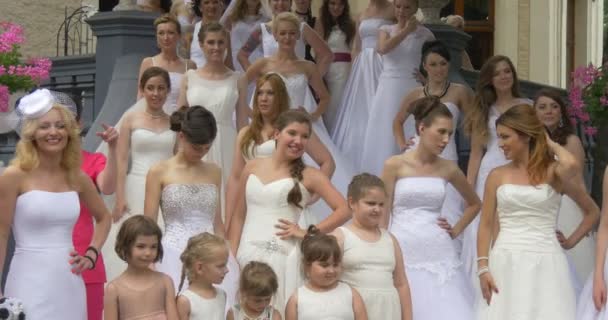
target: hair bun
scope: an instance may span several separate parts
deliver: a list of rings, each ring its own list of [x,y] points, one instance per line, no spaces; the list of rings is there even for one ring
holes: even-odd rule
[[[182,129],[182,123],[185,118],[187,112],[189,108],[186,106],[182,106],[177,110],[170,115],[170,130],[171,130],[175,132],[180,132]]]
[[[307,229],[307,234],[306,232],[305,238],[312,237],[316,236],[317,235],[321,234],[321,231],[314,225],[310,225]]]

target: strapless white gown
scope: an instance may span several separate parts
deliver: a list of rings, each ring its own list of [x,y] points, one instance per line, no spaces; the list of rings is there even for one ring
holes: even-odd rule
[[[352,166],[352,161],[345,157],[332,141],[322,120],[319,119],[313,123],[313,131],[329,151],[333,158],[335,163],[335,170],[331,182],[342,195],[346,196],[349,183],[354,175],[355,171]],[[285,82],[291,101],[291,108],[297,108],[301,106],[311,113],[316,109],[317,104],[308,86],[308,80],[305,74],[294,74],[283,78]],[[331,212],[326,204],[324,208],[317,207],[314,209],[315,213],[321,213],[320,218],[322,220],[328,216]],[[318,167],[314,162],[308,159],[307,164]],[[318,212],[319,209],[326,213]]]
[[[378,18],[370,18],[360,21],[359,32],[361,40],[361,51],[353,62],[350,74],[345,86],[339,107],[337,112],[335,126],[331,132],[331,138],[347,159],[351,159],[354,170],[359,173],[358,161],[363,153],[363,142],[368,121],[371,102],[378,84],[378,79],[382,70],[382,58],[375,50],[377,43],[379,27],[392,23],[392,21]]]
[[[130,149],[131,167],[130,171],[127,175],[125,185],[125,195],[129,211],[117,222],[112,224],[107,240],[102,250],[108,283],[119,276],[126,268],[126,263],[118,257],[115,251],[115,244],[119,229],[124,221],[131,216],[137,214],[143,214],[144,209],[146,176],[150,167],[159,162],[168,159],[173,156],[173,150],[176,138],[175,132],[168,130],[163,131],[159,133],[143,128],[136,128],[131,131],[131,142]],[[113,208],[113,197],[107,199],[109,208]],[[159,219],[159,224],[162,228],[162,219]]]
[[[161,206],[165,227],[162,243],[164,252],[163,260],[157,264],[157,270],[170,276],[174,283],[174,287],[177,293],[182,274],[182,265],[180,256],[186,247],[189,239],[194,236],[204,232],[214,233],[213,224],[216,212],[218,197],[218,191],[216,186],[212,184],[169,184],[163,188],[161,195]],[[236,296],[238,289],[239,269],[235,259],[231,256],[229,257],[228,272],[220,286],[226,294],[227,299],[226,310],[236,302]],[[188,280],[185,278],[182,291],[188,288]]]
[[[23,304],[27,319],[36,320],[60,319],[73,320],[82,320],[87,318],[86,295],[84,282],[81,276],[73,274],[69,263],[70,253],[73,249],[72,238],[72,230],[80,212],[80,205],[78,193],[73,191],[65,192],[51,192],[36,190],[31,190],[18,196],[16,201],[12,229],[15,240],[15,251],[9,269],[4,293],[8,297],[18,298]]]
[[[351,62],[339,61],[335,61],[330,64],[327,73],[324,78],[327,84],[328,90],[331,96],[329,104],[326,111],[322,117],[328,131],[332,132],[336,125],[338,111],[343,95],[344,89],[350,73]],[[333,54],[346,54],[350,55],[351,49],[349,45],[346,41],[346,35],[338,26],[334,26],[327,40],[327,43]]]
[[[420,64],[422,45],[426,42],[434,39],[432,32],[423,26],[418,26],[416,30],[410,34],[389,52],[382,57],[382,71],[379,77],[377,89],[371,101],[371,107],[363,141],[363,150],[359,167],[361,171],[381,175],[386,159],[401,152],[393,136],[392,123],[400,108],[403,98],[413,89],[419,85],[414,75]],[[415,136],[415,120],[409,116],[404,125],[405,136],[409,138]],[[393,37],[398,30],[396,25],[385,25],[379,28]]]
[[[279,288],[271,303],[276,309],[282,312],[286,305],[287,300],[291,295],[301,284],[301,278],[299,262],[299,242],[293,239],[283,240],[274,234],[278,231],[275,226],[280,218],[296,223],[305,209],[301,209],[287,202],[287,195],[294,185],[294,180],[290,177],[264,183],[255,174],[250,174],[247,180],[245,193],[247,211],[239,246],[236,256],[240,266],[244,266],[251,261],[260,261],[269,264],[277,275]],[[303,198],[301,203],[303,207],[310,198],[306,188],[300,184],[300,188]]]
[[[549,184],[542,184],[537,186],[525,185],[503,184],[496,190],[497,212],[500,227],[500,231],[489,254],[489,269],[500,293],[493,293],[490,305],[480,300],[478,304],[478,320],[510,320],[514,319],[527,320],[549,319],[556,320],[575,320],[576,297],[567,258],[555,235],[556,223],[561,196]]]
[[[456,319],[469,320],[474,318],[473,308],[474,302],[472,289],[468,278],[463,271],[455,243],[447,232],[437,224],[446,191],[447,181],[439,177],[407,177],[398,179],[395,185],[393,209],[390,226],[390,230],[399,242],[403,253],[405,267],[410,287],[414,319]]]

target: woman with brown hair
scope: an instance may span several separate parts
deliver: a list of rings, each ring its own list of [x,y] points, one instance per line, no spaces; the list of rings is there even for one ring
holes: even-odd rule
[[[524,320],[543,319],[571,320],[575,318],[576,296],[566,256],[555,235],[557,217],[562,192],[574,198],[586,191],[570,181],[579,174],[579,164],[574,156],[563,147],[550,139],[531,105],[520,104],[510,108],[496,120],[496,128],[500,147],[509,163],[492,170],[486,182],[477,243],[477,272],[484,302],[478,304],[478,319],[520,319]],[[598,208],[588,204],[584,208],[585,216],[574,234],[566,240],[574,245],[590,231],[598,217]]]

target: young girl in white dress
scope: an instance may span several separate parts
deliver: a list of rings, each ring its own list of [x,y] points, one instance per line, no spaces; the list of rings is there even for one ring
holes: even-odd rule
[[[327,232],[346,222],[350,217],[345,200],[332,185],[326,175],[317,169],[305,166],[302,160],[305,147],[311,134],[311,119],[304,111],[290,110],[281,114],[275,123],[274,137],[276,141],[276,149],[270,158],[253,159],[245,165],[239,183],[237,204],[228,231],[230,243],[240,265],[244,265],[251,261],[261,261],[269,264],[278,276],[278,290],[273,299],[273,306],[280,310],[284,310],[286,300],[299,285],[298,281],[300,273],[298,269],[297,249],[298,241],[302,239],[305,233],[297,224],[301,214],[308,214],[305,205],[310,199],[312,193],[318,194],[334,211],[316,226],[321,230]]]
[[[135,109],[124,114],[119,130],[120,134],[117,145],[117,181],[114,205],[113,218],[114,223],[111,228],[107,244],[103,249],[103,253],[108,281],[112,280],[125,270],[127,264],[114,253],[115,239],[121,224],[128,216],[144,213],[145,190],[146,176],[150,167],[158,162],[170,158],[173,154],[176,138],[175,133],[170,130],[169,117],[162,109],[170,87],[170,80],[167,71],[159,67],[150,67],[143,72],[140,83],[140,88],[143,92],[145,101],[143,110]],[[129,160],[131,160],[130,170],[127,175]]]
[[[509,57],[498,55],[492,57],[485,62],[480,71],[480,76],[477,82],[473,104],[465,116],[463,127],[465,134],[471,137],[471,147],[467,170],[467,181],[473,186],[479,198],[483,200],[485,182],[490,171],[496,167],[506,164],[508,161],[499,147],[495,123],[496,119],[503,113],[513,106],[524,103],[532,105],[532,100],[522,98],[519,89],[519,82],[515,68]],[[479,222],[479,216],[477,216],[464,232],[461,258],[463,262],[465,271],[469,274],[475,287],[478,283],[476,274],[477,234]]]
[[[155,221],[148,217],[141,215],[136,215],[125,220],[118,233],[115,249],[116,254],[128,264],[127,269],[115,279],[106,286],[104,301],[104,320],[132,320],[136,319],[155,320],[171,320],[178,318],[175,299],[175,291],[171,278],[163,273],[151,269],[150,265],[161,260],[163,256],[163,250],[161,242],[162,233]]]
[[[556,223],[562,192],[576,197],[574,190],[585,192],[575,179],[579,172],[579,164],[574,156],[563,147],[549,139],[544,126],[539,120],[533,107],[525,104],[511,107],[496,120],[496,128],[500,146],[510,163],[496,168],[490,172],[486,183],[478,235],[478,256],[477,260],[478,274],[483,300],[478,303],[478,320],[518,319],[525,320],[541,319],[570,320],[575,319],[576,297],[572,278],[566,256],[556,236]],[[594,226],[597,215],[586,212],[577,232],[566,241],[574,244]]]
[[[193,106],[189,108],[183,107],[171,116],[171,129],[178,133],[179,150],[175,156],[154,166],[149,170],[146,180],[146,193],[144,214],[157,221],[160,207],[165,225],[163,240],[164,259],[156,265],[156,269],[170,276],[176,289],[179,285],[183,267],[179,258],[190,238],[202,232],[212,233],[223,238],[225,229],[221,216],[220,192],[221,188],[221,169],[214,164],[201,160],[212,144],[217,132],[216,122],[211,112],[200,106]],[[229,272],[220,286],[224,291],[230,304],[234,301],[238,287],[238,278],[239,270],[235,260],[232,256],[228,266]]]
[[[247,161],[257,158],[269,158],[275,150],[276,144],[273,138],[274,123],[280,114],[290,109],[290,99],[286,86],[281,76],[276,73],[267,73],[258,79],[254,96],[250,124],[241,129],[237,136],[230,177],[226,185],[226,225],[229,225],[236,198],[236,190],[241,173]],[[335,164],[330,153],[317,136],[313,134],[305,148],[305,163],[319,168],[326,176],[330,177],[334,174]]]
[[[353,42],[353,51],[352,55],[353,63],[338,109],[336,117],[336,122],[333,129],[330,133],[333,141],[348,159],[359,159],[362,155],[364,135],[370,114],[371,101],[374,96],[378,83],[378,79],[382,70],[382,59],[376,51],[380,27],[386,25],[393,24],[395,19],[395,12],[392,2],[385,0],[371,0],[357,20],[357,33]],[[354,170],[360,170],[356,166]]]
[[[153,66],[160,67],[168,71],[171,84],[171,88],[163,107],[165,113],[170,114],[178,109],[177,101],[179,96],[182,78],[187,70],[192,69],[196,69],[196,64],[190,60],[179,57],[177,52],[177,48],[181,34],[181,27],[179,22],[172,15],[164,15],[154,20],[154,25],[156,29],[156,35],[157,45],[160,49],[160,53],[154,56],[143,59],[140,66],[139,79],[145,70]],[[143,98],[143,91],[138,88],[137,100]]]
[[[401,101],[410,91],[419,86],[414,74],[420,65],[422,45],[426,42],[434,39],[433,33],[417,21],[415,13],[418,9],[418,0],[394,0],[394,6],[397,23],[393,25],[385,25],[380,27],[378,39],[377,51],[382,57],[382,69],[378,81],[378,86],[371,101],[365,135],[363,141],[363,151],[358,168],[362,171],[378,175],[381,174],[385,160],[401,151],[392,137],[392,123],[399,110]],[[406,136],[413,136],[415,132],[414,120],[410,118],[406,120],[404,128]]]
[[[399,242],[405,258],[405,266],[411,291],[414,319],[460,319],[465,320],[473,318],[473,293],[468,276],[464,272],[454,238],[458,237],[475,216],[480,208],[480,201],[471,186],[467,183],[465,175],[454,162],[441,158],[440,154],[447,145],[454,130],[451,111],[436,97],[425,97],[414,102],[413,112],[420,142],[414,150],[389,158],[386,162],[383,175],[390,199],[390,209],[384,223],[390,218],[390,231]],[[452,226],[441,214],[448,183],[452,185],[466,201],[466,206],[462,217]],[[436,301],[441,301],[442,307],[438,309]]]
[[[252,261],[243,267],[241,272],[239,290],[240,302],[232,307],[228,312],[226,320],[281,320],[281,313],[271,305],[271,300],[278,290],[278,282],[277,275],[269,265],[265,263],[256,261]]]
[[[596,253],[594,271],[590,274],[578,300],[576,320],[604,320],[608,319],[608,311],[606,307],[606,302],[608,295],[608,284],[606,276],[608,273],[608,264],[606,258],[606,252],[608,248],[608,166],[604,173],[602,190],[602,213],[597,235],[597,248]]]
[[[364,303],[359,293],[349,285],[339,281],[342,265],[342,250],[334,236],[320,233],[317,228],[311,225],[301,245],[302,263],[307,280],[306,284],[300,287],[290,298],[286,307],[286,320],[304,320],[327,319],[355,320],[368,319]]]
[[[570,122],[566,105],[562,98],[560,93],[550,89],[543,89],[536,94],[534,101],[534,106],[538,117],[548,129],[553,140],[561,145],[573,154],[580,165],[580,171],[577,178],[579,183],[584,185],[583,176],[585,165],[585,152],[580,138],[576,135],[574,125]],[[594,238],[592,234],[586,234],[574,247],[572,243],[563,243],[562,245],[566,251],[570,261],[573,265],[580,281],[585,281],[594,268],[595,249]],[[560,239],[566,239],[564,235],[569,235],[575,232],[584,216],[583,210],[578,203],[582,201],[589,204],[595,204],[588,193],[582,193],[583,199],[573,199],[568,196],[562,196],[558,218],[558,235]]]
[[[323,120],[328,131],[333,132],[335,125],[339,107],[343,96],[344,89],[350,73],[352,44],[356,34],[356,27],[355,23],[351,18],[350,6],[348,1],[344,0],[324,0],[320,10],[320,15],[315,24],[315,30],[328,44],[333,54],[334,58],[324,79],[326,81],[331,98],[326,111],[323,116]]]
[[[189,283],[188,289],[180,293],[177,298],[177,309],[180,320],[225,320],[226,300],[226,293],[221,289],[214,286],[221,284],[228,271],[227,265],[229,254],[228,248],[223,238],[208,232],[204,232],[190,238],[187,245],[180,258],[184,266],[178,291],[180,291],[186,277]]]
[[[341,280],[356,289],[363,299],[368,319],[407,320],[412,320],[412,303],[409,286],[404,267],[404,261],[398,241],[386,229],[381,228],[382,214],[387,197],[383,182],[376,176],[364,173],[354,177],[349,185],[348,196],[349,206],[353,212],[353,219],[351,224],[345,227],[341,227],[332,233],[336,238],[343,252],[343,269]]]

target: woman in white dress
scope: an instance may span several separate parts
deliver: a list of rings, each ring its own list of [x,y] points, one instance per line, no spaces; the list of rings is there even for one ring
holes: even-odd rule
[[[273,26],[275,17],[281,13],[289,12],[292,4],[291,0],[271,0],[270,5],[272,10],[273,20],[268,22],[259,24],[251,33],[249,37],[237,54],[237,59],[244,70],[247,70],[254,61],[250,60],[250,55],[260,46],[261,46],[264,57],[269,57],[273,55],[278,51],[279,45],[274,36],[275,30]],[[299,22],[297,29],[298,33],[294,51],[296,56],[300,59],[305,59],[305,46],[309,44],[315,53],[316,67],[321,75],[324,75],[333,59],[331,51],[328,46],[313,29],[304,22]]]
[[[392,125],[403,98],[413,89],[419,85],[414,75],[420,64],[421,50],[424,43],[434,39],[432,32],[417,22],[415,14],[418,9],[417,0],[395,0],[394,5],[397,24],[381,26],[379,31],[377,51],[382,57],[383,68],[378,81],[378,87],[371,102],[369,117],[363,142],[363,151],[360,163],[355,165],[362,171],[377,175],[381,174],[384,162],[389,157],[400,152],[399,148],[392,137]],[[414,121],[410,118],[405,121],[405,131],[407,136],[415,135]]]
[[[601,218],[597,234],[597,241],[596,260],[593,273],[590,274],[578,300],[576,320],[604,320],[608,319],[608,312],[606,306],[608,284],[606,280],[606,275],[608,272],[608,265],[606,262],[606,251],[608,247],[608,166],[604,172],[602,192],[602,209]]]
[[[332,132],[335,126],[337,113],[350,72],[351,64],[351,47],[356,34],[356,27],[354,22],[351,18],[349,2],[345,0],[324,0],[320,12],[320,16],[315,26],[316,31],[328,44],[333,54],[334,58],[324,79],[326,81],[331,97],[329,104],[323,118],[325,125],[329,132]]]
[[[479,281],[483,298],[478,304],[478,320],[493,320],[508,319],[531,320],[543,319],[568,320],[575,319],[576,296],[566,255],[556,236],[556,223],[562,192],[576,198],[576,192],[584,192],[580,185],[572,181],[580,173],[579,164],[574,156],[563,147],[549,139],[544,127],[537,117],[533,107],[521,103],[504,112],[496,121],[496,128],[500,146],[510,163],[497,167],[490,172],[486,182],[477,243],[478,253],[477,264]],[[577,231],[566,240],[574,245],[592,228],[598,215],[586,214]]]
[[[251,123],[240,130],[236,140],[231,172],[226,188],[226,225],[230,224],[230,215],[233,211],[237,197],[236,190],[241,173],[247,161],[257,158],[269,158],[275,150],[277,144],[272,137],[274,130],[274,123],[280,114],[288,110],[290,103],[287,89],[280,75],[276,73],[269,73],[260,77],[257,82],[257,89],[253,99]],[[305,148],[306,153],[304,161],[308,163],[306,156],[310,157],[312,161],[311,165],[315,165],[330,179],[335,169],[335,164],[329,152],[317,136],[313,134]]]
[[[3,296],[9,296],[22,301],[27,319],[40,320],[59,318],[70,320],[87,319],[87,309],[85,285],[80,273],[94,267],[99,252],[106,239],[110,224],[110,215],[90,178],[80,170],[80,133],[79,126],[74,117],[75,111],[70,112],[65,106],[56,104],[49,90],[42,89],[22,98],[17,108],[22,118],[21,140],[17,144],[15,157],[0,177],[0,212],[3,218],[0,224],[0,271],[5,262],[8,236],[12,230],[15,240],[15,252],[9,268],[5,290]],[[88,207],[96,223],[91,242],[83,257],[74,251],[72,241],[72,229],[79,215],[81,202]]]
[[[223,195],[224,185],[228,180],[233,157],[233,147],[236,140],[236,131],[233,125],[233,115],[236,111],[237,130],[246,125],[248,109],[245,103],[240,103],[240,96],[246,96],[245,84],[239,81],[242,74],[231,70],[223,64],[223,58],[226,53],[226,48],[229,40],[225,29],[219,23],[211,23],[204,26],[200,31],[201,46],[205,53],[207,64],[196,70],[188,71],[182,85],[179,101],[180,105],[187,106],[200,105],[212,112],[216,120],[218,129],[217,137],[204,158],[205,161],[213,162],[222,169],[222,190],[221,195]]]
[[[202,68],[207,62],[200,40],[200,31],[203,26],[213,22],[217,23],[220,19],[223,11],[224,5],[221,0],[192,0],[192,7],[196,16],[201,19],[194,26],[193,36],[190,47],[190,59],[196,63],[197,68]],[[230,39],[227,45],[227,50],[228,54],[224,56],[223,62],[227,68],[234,69],[232,62],[232,57],[230,45]]]
[[[319,194],[334,211],[316,226],[321,232],[329,232],[346,222],[350,217],[346,201],[333,186],[325,174],[318,170],[304,165],[302,158],[305,147],[312,132],[311,118],[305,113],[297,110],[290,110],[281,114],[275,124],[274,138],[277,144],[276,151],[268,158],[254,159],[248,162],[242,172],[237,194],[240,195],[228,231],[232,252],[236,254],[237,260],[242,266],[251,261],[260,261],[269,264],[277,275],[279,288],[273,299],[273,306],[279,310],[284,310],[286,300],[300,284],[297,279],[300,272],[298,264],[298,240],[302,239],[305,233],[297,224],[300,214],[307,214],[305,206],[312,193]]]
[[[395,18],[393,4],[387,0],[370,0],[369,4],[361,14],[358,20],[358,31],[353,42],[352,58],[354,61],[338,107],[335,123],[333,129],[330,133],[333,141],[348,159],[359,159],[363,153],[363,144],[372,101],[378,84],[378,79],[382,70],[382,59],[376,51],[380,26],[393,24]],[[355,170],[360,171],[354,162]]]
[[[252,81],[264,74],[270,72],[276,72],[283,76],[291,101],[291,108],[302,108],[312,115],[313,123],[313,131],[327,148],[334,159],[336,170],[332,178],[332,182],[341,193],[345,196],[349,181],[355,172],[351,167],[351,160],[344,157],[333,143],[321,119],[329,101],[329,94],[316,67],[312,62],[298,58],[295,53],[295,44],[298,37],[300,22],[294,14],[286,12],[276,16],[273,26],[273,32],[279,44],[278,50],[272,57],[259,59],[247,70],[246,77],[248,81]],[[320,102],[317,105],[308,85],[316,92]],[[323,216],[329,213],[329,208],[325,207]]]
[[[538,92],[534,100],[534,105],[537,115],[541,121],[548,129],[553,140],[565,148],[576,157],[581,169],[577,178],[583,189],[585,189],[583,178],[583,173],[585,161],[585,152],[581,140],[575,133],[574,127],[568,118],[568,114],[565,103],[559,93],[550,89],[544,89]],[[580,240],[576,246],[572,247],[571,243],[564,244],[564,248],[568,250],[567,253],[570,261],[574,266],[579,280],[584,281],[593,270],[595,248],[593,234],[588,234]],[[567,196],[563,196],[561,201],[560,208],[558,215],[558,228],[560,238],[565,239],[564,234],[569,235],[573,233],[579,225],[584,215],[581,209],[573,199]],[[587,193],[585,192],[586,202],[593,201]]]
[[[122,222],[131,215],[144,213],[144,206],[145,192],[146,176],[150,167],[156,163],[169,158],[173,155],[176,136],[169,128],[169,117],[163,110],[163,106],[170,88],[170,79],[167,71],[159,67],[151,67],[143,72],[140,82],[140,88],[144,95],[143,108],[137,108],[124,114],[122,118],[119,131],[121,132],[117,145],[117,169],[118,175],[114,202],[113,217],[114,223],[110,231],[108,243],[104,248],[103,253],[108,282],[120,275],[127,267],[126,263],[118,257],[114,249],[114,244]],[[130,160],[131,166],[127,175],[127,168]]]
[[[171,89],[168,95],[163,109],[167,114],[171,114],[178,109],[177,102],[181,85],[181,81],[184,74],[188,69],[196,69],[196,64],[190,60],[179,57],[177,53],[177,48],[181,34],[181,27],[178,21],[172,15],[165,15],[156,19],[154,23],[156,30],[156,35],[157,45],[160,49],[160,53],[151,57],[144,58],[140,66],[139,79],[144,71],[152,66],[160,67],[168,71],[171,82]],[[143,95],[143,91],[138,87],[137,100],[141,99]]]
[[[460,114],[465,112],[472,99],[472,93],[469,88],[461,84],[451,83],[448,79],[450,64],[450,55],[448,50],[440,41],[429,41],[422,46],[421,66],[427,75],[427,83],[423,86],[416,87],[407,94],[401,103],[400,109],[393,121],[393,134],[400,151],[414,149],[419,137],[406,137],[403,126],[406,121],[411,115],[413,107],[413,101],[424,97],[433,96],[438,97],[445,106],[451,111],[454,131],[458,126],[458,121]],[[442,210],[441,216],[446,218],[452,224],[456,223],[462,215],[462,199],[457,191],[449,184],[446,190],[446,195]],[[455,138],[453,134],[440,156],[445,159],[458,163],[458,153]]]
[[[498,55],[489,59],[481,68],[473,103],[469,109],[464,120],[464,132],[471,137],[471,147],[467,171],[467,178],[470,184],[474,186],[478,196],[483,200],[485,182],[488,175],[491,170],[508,162],[498,145],[495,122],[499,116],[513,106],[523,103],[533,105],[531,100],[522,98],[519,89],[519,82],[515,68],[509,57]],[[462,253],[461,258],[464,264],[465,270],[469,274],[475,287],[478,283],[476,274],[477,236],[479,218],[477,217],[464,232]]]
[[[165,228],[162,240],[163,248],[163,260],[157,264],[157,270],[171,276],[175,288],[179,288],[182,272],[180,256],[186,247],[190,238],[203,232],[207,232],[224,237],[224,226],[221,216],[220,194],[222,177],[221,170],[217,165],[201,160],[210,148],[217,134],[217,125],[212,113],[201,106],[193,106],[174,113],[171,117],[171,130],[178,132],[179,150],[176,155],[153,166],[147,174],[144,214],[156,221],[161,207]],[[229,307],[233,304],[238,287],[238,266],[233,258],[229,260],[232,264],[228,265],[229,271],[221,285],[226,295]]]
[[[410,152],[390,157],[386,162],[382,177],[385,183],[392,207],[390,216],[385,219],[385,226],[390,221],[390,231],[399,242],[403,254],[411,295],[414,319],[473,319],[473,293],[469,279],[462,267],[457,248],[453,239],[459,236],[476,215],[480,207],[480,201],[473,189],[468,183],[464,174],[454,162],[439,157],[454,131],[451,111],[436,97],[425,97],[414,102],[413,112],[417,131],[420,137],[419,145]],[[466,201],[466,206],[462,217],[453,226],[440,214],[448,184],[452,185]],[[436,305],[439,300],[442,306]]]

